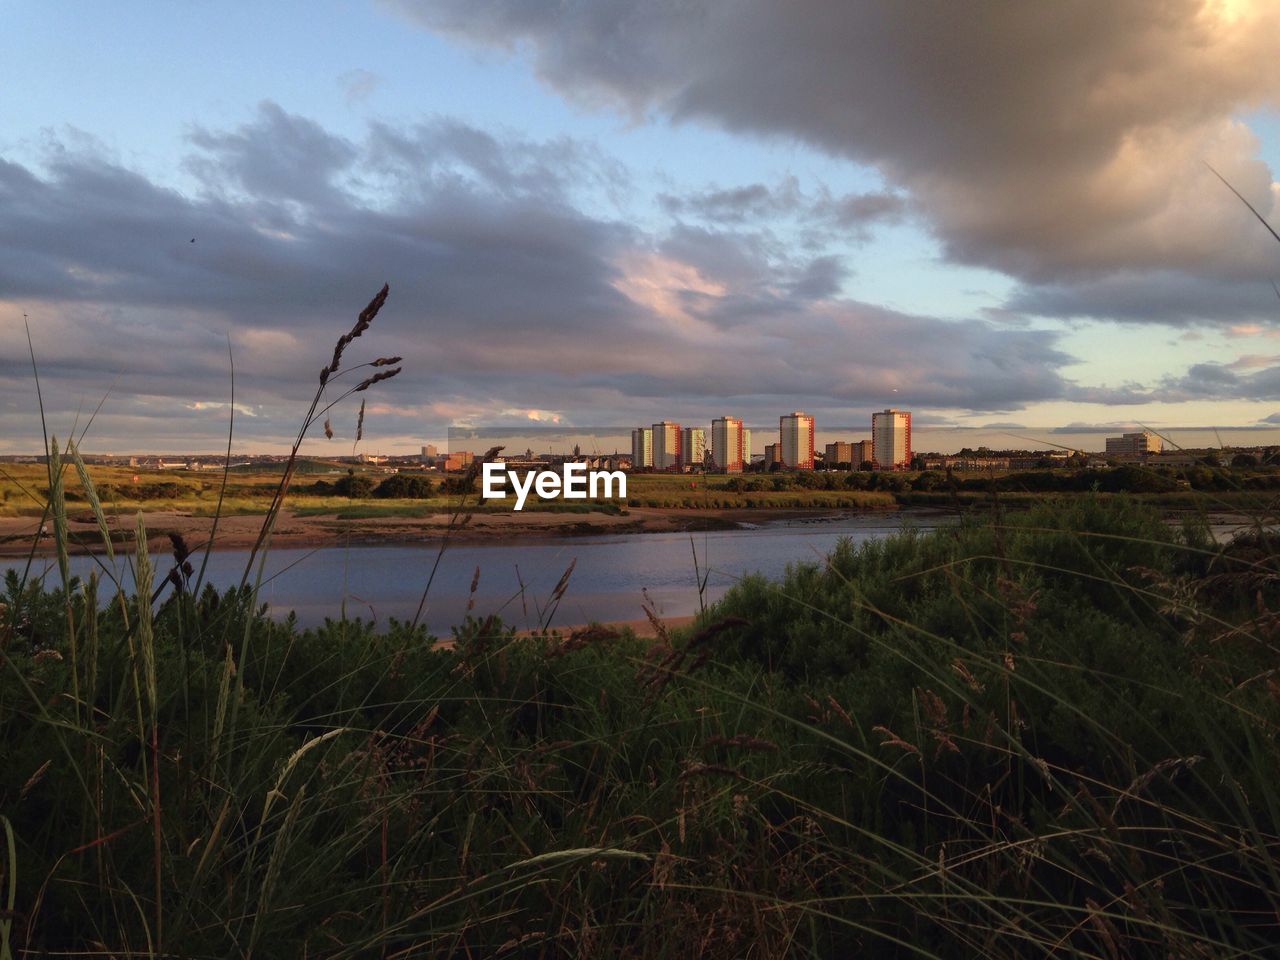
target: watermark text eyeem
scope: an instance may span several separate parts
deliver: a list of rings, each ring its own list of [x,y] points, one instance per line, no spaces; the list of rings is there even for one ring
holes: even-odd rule
[[[508,481],[516,496],[514,511],[521,511],[531,490],[541,499],[581,499],[626,498],[626,474],[622,471],[588,470],[587,464],[580,462],[565,462],[559,472],[553,470],[523,471],[507,470],[504,463],[486,462],[482,465],[482,499],[502,499],[506,497]]]

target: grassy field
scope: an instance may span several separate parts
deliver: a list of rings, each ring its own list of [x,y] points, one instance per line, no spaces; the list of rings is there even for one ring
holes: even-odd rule
[[[721,476],[692,477],[651,474],[629,476],[626,505],[614,500],[575,501],[542,501],[532,494],[523,510],[579,513],[591,510],[615,511],[622,506],[692,509],[860,509],[893,507],[895,499],[886,491],[775,489],[770,481],[759,481],[765,490],[738,492],[723,488],[732,478]],[[104,505],[123,511],[170,509],[202,516],[212,515],[217,506],[221,482],[220,472],[175,470],[141,472],[127,468],[93,468]],[[320,478],[331,483],[345,475],[345,468],[314,466],[294,483],[289,509],[303,517],[340,513],[351,517],[420,516],[454,511],[460,498],[439,491],[439,475],[428,475],[437,485],[435,496],[425,499],[354,498],[314,493],[310,485]],[[47,487],[45,466],[37,464],[10,464],[0,467],[0,516],[37,516],[43,511]],[[224,504],[225,512],[247,514],[264,512],[281,474],[278,470],[237,471],[229,477]],[[84,497],[74,476],[67,478],[67,493],[72,509]],[[474,508],[509,512],[510,504],[502,500]],[[387,475],[376,470],[360,471],[376,483]]]
[[[523,509],[527,512],[616,512],[630,507],[691,510],[860,510],[915,506],[986,509],[993,503],[991,475],[954,473],[947,489],[940,474],[900,473],[893,474],[709,475],[629,474],[627,500],[542,501],[532,494]],[[178,511],[196,516],[212,516],[217,508],[222,479],[220,472],[175,470],[141,472],[130,468],[94,467],[103,504],[126,515],[138,509]],[[1277,496],[1275,471],[1236,471],[1221,469],[1200,476],[1197,488],[1181,486],[1161,475],[1157,485],[1139,475],[1134,489],[1096,491],[1104,495],[1127,496],[1170,511],[1236,510],[1273,513]],[[336,515],[348,518],[417,517],[453,513],[460,498],[440,491],[440,475],[426,475],[436,488],[433,496],[423,499],[338,496],[331,490],[316,491],[316,481],[331,485],[346,475],[346,467],[330,462],[305,460],[291,491],[289,510],[300,516]],[[999,477],[995,499],[1007,505],[1034,505],[1049,496],[1072,496],[1087,492],[1109,473],[1046,469],[1035,473]],[[38,516],[44,508],[47,480],[43,464],[10,464],[0,467],[0,516]],[[228,479],[223,514],[263,514],[279,481],[280,469],[235,470]],[[76,477],[68,476],[66,492],[73,514],[84,500]],[[473,511],[510,511],[510,502],[498,500],[475,505]],[[358,472],[375,485],[388,475],[368,468]]]

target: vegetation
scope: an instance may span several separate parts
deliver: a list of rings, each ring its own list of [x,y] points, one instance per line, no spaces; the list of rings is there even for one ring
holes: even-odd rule
[[[332,492],[339,496],[357,499],[369,497],[373,492],[375,485],[373,479],[366,475],[350,472],[348,474],[339,478],[332,486]]]
[[[1273,463],[1259,464],[1249,455],[1236,455],[1231,466],[1200,464],[1184,468],[1121,466],[1113,468],[1059,468],[996,474],[925,471],[891,473],[826,471],[736,475],[690,475],[634,473],[629,476],[627,506],[653,509],[714,510],[784,509],[837,510],[895,509],[900,506],[928,506],[954,509],[990,505],[994,493],[1006,504],[1034,504],[1054,495],[1107,494],[1133,496],[1146,503],[1177,511],[1229,510],[1266,511],[1280,488],[1280,468]],[[449,514],[456,510],[460,496],[475,499],[476,484],[458,476],[439,477],[413,472],[390,473],[333,462],[299,459],[293,472],[315,478],[292,486],[292,512],[302,515],[351,514],[351,499],[375,498],[398,502],[368,516]],[[187,512],[199,516],[213,515],[220,502],[227,513],[262,513],[272,502],[284,468],[279,464],[231,474],[224,492],[218,474],[179,470],[142,474],[118,467],[97,468],[99,498],[117,511],[139,509]],[[44,465],[19,464],[0,469],[0,516],[41,515],[48,493]],[[617,512],[620,501],[543,501],[531,493],[525,512]],[[71,503],[85,503],[76,477],[69,477],[64,494]],[[475,508],[509,511],[509,504],[497,501]]]
[[[1259,494],[1217,479],[1266,468],[1202,464],[1208,478],[1172,486],[1116,472],[1124,491],[1090,482],[1054,502],[1051,490],[984,478],[831,475],[734,478],[635,477],[631,498],[671,505],[890,504],[908,497],[983,498],[992,510],[931,533],[908,532],[790,569],[779,583],[748,577],[680,634],[655,621],[656,643],[599,626],[519,637],[494,617],[469,618],[443,643],[412,622],[380,629],[345,617],[305,631],[259,606],[252,562],[239,586],[220,592],[203,583],[199,560],[174,533],[172,562],[151,557],[141,514],[129,539],[109,527],[103,501],[146,502],[133,478],[92,477],[73,446],[50,441],[43,477],[4,476],[50,529],[56,550],[56,583],[6,574],[0,626],[0,960],[18,956],[347,957],[381,956],[1018,958],[1032,956],[1227,958],[1273,955],[1280,930],[1280,571],[1269,525],[1220,547],[1195,521],[1175,530],[1137,498]],[[258,557],[302,462],[297,447],[333,404],[321,406],[347,346],[364,332],[388,294],[385,286],[336,345],[287,463],[267,478],[229,477],[225,485],[183,475],[155,483],[155,498],[221,514],[244,504],[266,505]],[[392,483],[399,504],[351,499],[376,492],[373,476],[353,471],[312,485],[314,508],[343,511],[452,510],[444,545],[473,510],[474,473],[430,490]],[[100,571],[81,583],[68,576],[69,503],[101,534]],[[366,365],[383,368],[341,394],[339,401],[399,372],[391,356]],[[1007,517],[1010,498],[1039,505]],[[570,588],[570,566],[549,608]]]
[[[429,499],[434,495],[435,487],[431,479],[424,475],[399,473],[387,477],[379,483],[373,492],[375,497],[393,499]]]
[[[266,618],[248,589],[198,594],[179,560],[156,605],[114,589],[121,558],[86,583],[39,585],[9,575],[0,623],[1,893],[17,879],[0,926],[0,948],[11,952],[229,956],[511,955],[530,956],[1260,956],[1276,943],[1280,689],[1275,673],[1279,581],[1269,536],[1259,532],[1219,549],[1195,526],[1177,532],[1134,502],[1089,495],[1028,512],[836,550],[826,565],[799,565],[777,584],[748,578],[685,633],[647,642],[599,628],[518,639],[495,619],[466,621],[447,645],[404,623],[376,632],[360,621],[333,621],[314,631]],[[154,558],[133,559],[144,585]]]

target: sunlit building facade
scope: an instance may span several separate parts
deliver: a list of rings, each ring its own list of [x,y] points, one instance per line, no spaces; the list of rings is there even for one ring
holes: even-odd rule
[[[632,469],[652,468],[654,464],[653,451],[653,430],[649,427],[640,427],[632,430]]]
[[[911,438],[911,413],[890,408],[872,415],[872,460],[879,470],[892,470],[909,468],[912,459]]]
[[[1106,454],[1113,457],[1144,458],[1152,454],[1162,453],[1162,439],[1156,434],[1149,431],[1124,433],[1121,437],[1106,437]]]
[[[682,429],[681,440],[681,463],[686,468],[701,468],[704,464],[704,460],[706,449],[706,432],[704,428],[698,427],[687,427]]]
[[[726,473],[741,473],[745,464],[749,461],[749,450],[744,450],[744,431],[740,418],[725,416],[713,420],[711,427],[711,443],[712,457],[717,470]]]
[[[681,428],[679,423],[665,420],[652,425],[652,443],[653,467],[658,470],[678,470],[682,467],[681,450]]]
[[[848,464],[852,462],[852,454],[853,444],[846,442],[836,442],[826,444],[824,450],[824,465],[829,468],[842,464]]]
[[[781,417],[779,421],[779,459],[785,466],[795,469],[812,469],[814,464],[814,418],[800,410]]]

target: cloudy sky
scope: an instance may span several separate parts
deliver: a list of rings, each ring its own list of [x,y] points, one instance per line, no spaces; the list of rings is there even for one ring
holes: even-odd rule
[[[891,405],[914,410],[918,449],[1051,443],[1101,447],[1101,431],[1144,424],[1185,443],[1280,443],[1280,244],[1214,174],[1215,170],[1280,228],[1280,5],[1269,0],[1081,0],[1072,4],[573,0],[399,0],[150,4],[13,1],[0,6],[0,453],[36,451],[41,430],[23,320],[28,317],[50,427],[62,434],[101,405],[85,450],[215,450],[225,438],[234,355],[237,449],[278,449],[292,436],[335,339],[385,280],[392,295],[351,359],[403,354],[404,374],[369,393],[365,450],[391,453],[444,439],[450,424],[704,422],[729,412],[761,426],[802,407],[848,440],[867,434],[870,411]],[[333,452],[349,451],[356,411],[335,410]]]

